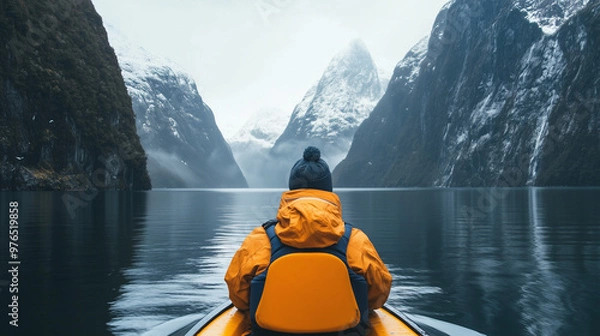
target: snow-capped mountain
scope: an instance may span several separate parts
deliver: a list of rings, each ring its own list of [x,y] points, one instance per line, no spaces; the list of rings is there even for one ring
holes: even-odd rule
[[[535,185],[600,185],[600,117],[597,112],[600,92],[600,67],[597,61],[600,48],[600,2],[577,1],[455,0],[443,8],[435,23],[424,54],[422,46],[416,46],[398,66],[386,92],[370,116],[356,132],[352,146],[345,160],[339,164],[334,173],[335,184],[346,186],[512,186]]]
[[[265,108],[258,111],[251,116],[234,136],[227,139],[235,154],[235,148],[245,148],[250,146],[259,148],[268,149],[272,148],[277,138],[281,135],[289,120],[290,115],[276,108]]]
[[[232,153],[216,124],[213,113],[203,101],[197,90],[194,80],[183,70],[174,63],[150,53],[130,41],[112,27],[108,25],[109,38],[118,58],[124,80],[132,100],[133,108],[136,113],[136,128],[142,144],[148,156],[148,169],[154,188],[190,187],[247,187],[245,179],[233,157]]]
[[[271,171],[275,166],[269,152],[277,139],[281,134],[285,128],[289,119],[290,115],[276,108],[266,108],[258,111],[250,117],[235,135],[228,140],[236,160],[245,176],[250,187],[261,187],[282,186],[282,181],[273,181]]]
[[[336,55],[331,61],[317,84],[308,91],[302,100],[295,108],[285,130],[277,140],[271,151],[272,155],[277,158],[293,160],[299,158],[304,147],[308,145],[317,145],[320,149],[332,169],[345,156],[350,146],[354,133],[358,127],[369,115],[377,102],[383,94],[386,83],[382,83],[379,77],[379,71],[375,65],[367,48],[362,41],[356,40],[350,43],[347,48]]]

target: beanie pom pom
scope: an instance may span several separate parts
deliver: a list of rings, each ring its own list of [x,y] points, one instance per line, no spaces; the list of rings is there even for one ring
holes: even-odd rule
[[[320,157],[320,150],[316,147],[312,146],[308,146],[305,150],[303,154],[303,157],[305,161],[311,161],[315,162],[319,161]]]

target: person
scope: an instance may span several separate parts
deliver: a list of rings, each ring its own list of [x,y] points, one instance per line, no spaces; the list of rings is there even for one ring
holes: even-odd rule
[[[327,163],[322,159],[318,148],[311,146],[306,148],[301,159],[294,164],[290,172],[289,181],[289,190],[282,194],[276,218],[254,229],[246,238],[232,258],[224,279],[228,287],[229,297],[236,308],[244,314],[247,332],[253,335],[285,335],[281,332],[271,333],[257,322],[257,311],[264,302],[267,290],[278,284],[274,279],[269,286],[272,269],[276,265],[272,253],[278,253],[276,260],[284,260],[280,255],[304,251],[334,253],[345,262],[345,279],[350,275],[354,298],[360,311],[360,323],[356,325],[356,318],[352,324],[359,334],[365,334],[368,327],[368,311],[382,307],[389,295],[392,279],[391,275],[370,240],[364,232],[344,222],[342,218],[342,207],[339,197],[333,192],[331,174]],[[274,308],[280,315],[304,303],[291,302],[322,291],[302,288],[305,284],[294,290],[286,287],[291,284],[280,284],[284,294],[276,294],[276,300],[292,308]],[[287,269],[289,276],[285,281],[292,282],[307,276],[318,264],[315,258],[315,262],[301,272],[298,262]],[[335,291],[337,284],[330,284],[323,281],[316,281],[318,287],[333,286],[325,290],[325,294]],[[285,324],[301,318],[286,318],[279,315],[273,319]],[[319,302],[307,311],[315,311],[327,305],[323,302]],[[293,300],[284,296],[291,295],[299,291],[305,291]],[[319,271],[318,277],[329,275],[327,269]],[[299,321],[298,327],[301,328],[307,324]],[[361,290],[360,281],[367,282]],[[282,247],[290,251],[278,252]],[[317,254],[307,254],[310,259]],[[262,282],[254,283],[262,277]],[[324,318],[329,321],[334,319]]]

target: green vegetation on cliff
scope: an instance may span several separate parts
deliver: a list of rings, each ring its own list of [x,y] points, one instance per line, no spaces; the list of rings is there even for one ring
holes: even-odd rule
[[[113,49],[109,45],[105,29],[90,0],[5,0],[0,3],[0,131],[0,190],[55,190],[96,188],[101,189],[150,189],[150,182],[146,168],[146,156],[136,133],[134,114]]]

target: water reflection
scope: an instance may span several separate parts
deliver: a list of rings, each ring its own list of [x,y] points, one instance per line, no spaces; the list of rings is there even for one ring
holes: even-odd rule
[[[596,322],[600,312],[590,304],[600,298],[599,284],[588,275],[599,276],[600,240],[600,209],[596,206],[600,195],[598,190],[528,189],[499,189],[399,190],[370,193],[365,191],[344,194],[346,217],[359,223],[368,233],[394,274],[394,285],[389,302],[406,311],[437,318],[468,326],[491,335],[561,335],[575,333],[583,335],[596,335],[600,327]],[[464,211],[465,207],[480,211],[480,217]]]
[[[418,190],[343,190],[338,192],[342,201],[344,218],[366,233],[374,244],[393,276],[393,284],[388,303],[402,311],[420,314],[425,313],[431,316],[442,317],[450,312],[441,283],[437,281],[442,263],[444,233],[441,229],[445,218],[441,207],[447,202],[445,193],[426,189]],[[439,303],[433,313],[428,303],[434,301]]]
[[[16,193],[0,193],[0,201],[6,205],[9,199],[19,201],[19,257],[21,261],[19,276],[19,329],[4,333],[0,330],[0,334],[27,335],[42,333],[51,335],[68,334],[81,334],[88,329],[95,335],[111,335],[105,326],[111,318],[106,304],[116,297],[118,288],[125,282],[119,271],[130,264],[132,255],[132,244],[137,228],[132,219],[137,215],[136,211],[145,212],[144,198],[134,193],[100,193],[82,203],[74,212],[70,213],[63,202],[63,196],[72,194],[53,192],[20,192]],[[2,305],[7,302],[2,295]],[[0,221],[4,232],[4,221]],[[5,234],[0,241],[5,242]],[[7,255],[2,253],[2,260]]]
[[[539,196],[540,190],[532,188],[529,192],[529,206],[532,264],[530,270],[524,274],[525,280],[520,289],[521,298],[517,301],[522,313],[521,322],[530,335],[548,335],[557,334],[563,324],[563,306],[564,286],[560,278],[554,271],[554,267],[548,257],[548,244],[545,239],[547,227],[543,213],[543,204],[540,204]]]
[[[113,334],[134,335],[163,321],[201,310],[202,305],[207,304],[206,295],[202,295],[202,288],[211,287],[211,277],[204,277],[198,261],[202,253],[202,246],[207,245],[204,241],[210,234],[217,220],[213,208],[221,201],[216,197],[194,197],[186,192],[152,192],[148,194],[146,215],[135,219],[143,229],[134,245],[133,265],[122,272],[127,284],[122,286],[118,297],[110,305],[110,311],[114,317],[109,324]]]
[[[115,317],[110,323],[111,330],[117,335],[136,335],[159,324],[184,315],[193,314],[203,315],[227,299],[227,290],[223,278],[232,256],[248,233],[254,228],[275,215],[277,207],[272,205],[279,199],[271,192],[261,192],[239,191],[164,191],[149,193],[148,212],[143,221],[144,231],[140,240],[134,247],[136,252],[133,265],[124,272],[128,283],[123,287],[119,296],[111,305],[111,312]]]
[[[560,194],[556,190],[530,189],[529,194],[530,202],[529,206],[531,233],[531,250],[533,262],[530,271],[525,274],[526,281],[521,288],[522,296],[518,303],[522,312],[522,321],[529,335],[596,334],[599,326],[582,322],[591,319],[597,321],[599,314],[595,305],[590,305],[589,297],[600,298],[598,282],[588,277],[575,277],[576,274],[581,274],[582,261],[587,260],[584,264],[594,264],[595,270],[587,270],[596,273],[600,264],[598,243],[600,236],[600,229],[597,222],[590,221],[590,212],[598,212],[598,208],[591,205],[598,201],[594,197],[584,198],[569,198],[574,190],[563,190]],[[578,329],[573,327],[579,325]]]
[[[345,219],[366,232],[393,274],[393,288],[388,302],[403,311],[435,318],[466,326],[490,335],[561,335],[565,334],[594,335],[600,331],[600,312],[594,307],[600,299],[599,277],[600,273],[600,210],[596,207],[600,190],[513,189],[509,190],[425,189],[421,190],[340,190]],[[140,230],[134,236],[132,262],[122,271],[124,284],[110,306],[110,330],[116,335],[138,334],[160,323],[189,314],[203,314],[227,298],[227,291],[223,276],[233,254],[251,230],[275,215],[282,191],[165,191],[148,193],[144,215],[132,219]],[[464,211],[465,207],[483,209],[484,216],[475,217]]]

